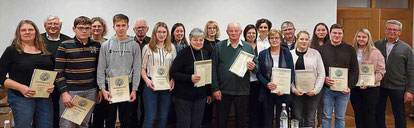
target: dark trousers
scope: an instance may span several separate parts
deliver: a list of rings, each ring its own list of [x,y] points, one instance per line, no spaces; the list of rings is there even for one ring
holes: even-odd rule
[[[395,128],[406,128],[407,123],[406,122],[405,114],[404,97],[405,90],[388,89],[384,88],[380,88],[380,94],[376,109],[377,125],[378,128],[386,128],[385,117],[385,113],[386,107],[387,97],[389,97],[391,102],[393,112],[395,121],[394,124],[395,124]]]
[[[324,91],[325,87],[322,87],[322,88],[319,94],[320,96],[320,97],[317,109],[317,113],[316,117],[318,121],[317,125],[320,126],[322,126],[322,118],[324,117],[323,113],[324,99]]]
[[[213,113],[213,109],[216,103],[216,100],[213,100],[213,102],[209,104],[206,104],[205,107],[203,117],[202,125],[205,126],[209,126],[211,125],[213,116],[212,117]]]
[[[103,99],[101,103],[95,105],[95,107],[93,111],[92,117],[93,117],[91,122],[90,120],[91,125],[88,127],[93,128],[103,128],[104,126],[105,120],[107,120],[108,116],[107,110],[108,108],[109,102],[104,99]],[[106,126],[110,125],[108,121],[106,121]]]
[[[250,128],[259,128],[263,127],[263,104],[260,100],[259,102],[259,92],[262,87],[258,81],[252,81],[254,82],[250,82],[250,86],[249,101],[248,105],[249,119],[248,123]]]
[[[117,111],[118,109],[120,124],[121,122],[121,128],[129,128],[131,122],[130,117],[130,103],[128,102],[122,102],[118,103],[110,104],[107,106],[106,105],[107,109],[108,117],[106,121],[109,123],[106,123],[106,128],[115,128],[116,119],[117,115]]]
[[[50,94],[51,100],[52,98],[53,110],[53,127],[55,128],[59,128],[59,119],[60,121],[59,107],[60,93],[57,89],[56,87],[53,92]]]
[[[263,109],[264,117],[263,119],[264,123],[263,128],[273,128],[274,110],[275,106],[276,108],[276,126],[277,128],[280,127],[280,116],[282,109],[282,103],[286,103],[286,106],[289,107],[290,105],[290,95],[286,95],[278,96],[275,94],[270,94],[266,97],[264,98],[263,105]],[[286,111],[289,113],[289,110]]]
[[[318,105],[320,98],[320,96],[322,95],[318,94],[314,96],[309,96],[305,94],[301,96],[297,96],[293,94],[292,97],[292,118],[297,119],[299,122],[299,126],[302,127],[314,127],[315,125],[315,116]]]
[[[177,122],[176,125],[177,128],[200,128],[203,118],[204,109],[206,102],[206,98],[199,99],[195,100],[187,100],[176,97],[175,98],[175,102],[174,107],[175,109]]]
[[[355,117],[355,123],[357,128],[376,128],[375,124],[376,124],[375,110],[378,100],[380,91],[380,87],[376,87],[368,88],[363,90],[358,87],[354,87],[356,88],[351,89],[351,93],[350,100],[354,111]]]
[[[144,81],[141,77],[140,83],[138,89],[136,93],[136,100],[130,104],[131,108],[131,113],[130,117],[131,123],[130,127],[133,128],[138,128],[142,127],[144,116],[144,115],[143,96],[142,98],[143,91],[143,87],[146,86]],[[138,114],[138,112],[139,111],[140,114]],[[138,115],[139,115],[139,119],[138,116]]]
[[[227,125],[228,117],[232,104],[233,102],[234,104],[236,115],[236,128],[244,128],[247,121],[248,109],[248,100],[249,96],[247,95],[230,95],[222,94],[222,99],[217,101],[217,111],[216,116],[217,114],[217,128],[227,128]]]

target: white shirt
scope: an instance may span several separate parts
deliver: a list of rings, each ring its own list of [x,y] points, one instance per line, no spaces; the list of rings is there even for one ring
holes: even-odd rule
[[[238,43],[238,45],[243,46],[242,42],[239,38]],[[227,46],[231,45],[230,39],[228,39],[227,42]],[[238,47],[236,46],[237,47],[232,47],[235,49]]]
[[[60,39],[60,33],[59,33],[57,38],[55,39],[51,39],[53,38],[46,33],[46,36],[48,40],[55,41],[59,41]]]
[[[257,49],[258,53],[259,53],[264,50],[270,47],[269,41],[267,37],[263,40],[262,40],[259,38],[257,38],[257,43],[256,41],[257,45]]]

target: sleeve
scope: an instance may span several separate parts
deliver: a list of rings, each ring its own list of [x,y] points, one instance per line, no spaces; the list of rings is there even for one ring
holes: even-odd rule
[[[133,83],[132,86],[133,84],[132,90],[136,91],[138,88],[141,78],[141,50],[138,44],[139,43],[133,42],[137,45],[133,45],[134,47],[134,55],[133,68],[132,68],[133,70],[132,75],[133,73],[133,77],[132,81]]]
[[[14,59],[13,53],[14,47],[8,46],[10,47],[7,47],[5,51],[3,53],[0,59],[0,84],[3,85],[4,85],[4,83],[8,78],[5,76],[8,74],[10,67],[10,66],[13,61],[13,57]]]
[[[253,63],[254,62],[256,66],[255,67],[251,72],[251,73],[255,73],[256,74],[257,73],[259,68],[258,63],[258,57],[256,53],[255,53],[253,49],[252,50],[253,55],[255,55],[253,59]]]
[[[142,50],[142,61],[141,68],[145,69],[146,71],[147,69],[147,67],[149,58],[149,54],[148,45],[145,45]]]
[[[60,93],[63,93],[68,91],[66,83],[66,76],[65,72],[66,66],[68,62],[67,54],[67,50],[64,45],[64,43],[61,43],[58,47],[58,49],[56,53],[55,69],[54,70],[58,72],[55,83],[57,88]]]
[[[349,67],[348,72],[348,87],[351,89],[356,86],[357,81],[358,83],[359,75],[359,65],[358,63],[355,49],[351,46],[347,48],[351,49],[350,50],[349,52],[351,53],[351,58]]]
[[[408,47],[407,52],[407,60],[405,70],[406,68],[407,77],[406,92],[411,92],[409,93],[414,94],[414,69],[413,52]]]
[[[375,56],[376,60],[375,59],[376,64],[375,69],[375,85],[380,85],[378,84],[376,83],[380,83],[384,76],[386,72],[385,67],[385,59],[381,53],[379,52],[381,51],[374,52],[376,51],[371,51],[376,55],[372,55]]]
[[[315,55],[317,63],[316,66],[317,66],[316,69],[317,75],[315,83],[315,87],[312,91],[315,95],[319,93],[320,93],[321,90],[324,84],[324,80],[326,75],[325,72],[325,68],[323,62],[323,61],[319,52],[318,51],[314,51],[316,52],[316,57]]]
[[[264,77],[265,73],[263,69],[259,69],[257,75],[257,77],[261,84],[262,85],[266,88],[267,88],[267,84],[269,83],[269,80],[268,80]],[[265,68],[265,59],[264,61],[265,55],[263,51],[259,53],[258,62],[259,68]]]
[[[106,75],[107,61],[106,63],[107,52],[106,52],[108,48],[109,41],[105,41],[101,47],[99,52],[100,52],[98,61],[97,72],[97,82],[100,90],[101,89],[105,89]]]
[[[220,46],[219,46],[221,43],[218,44],[217,43],[213,50],[212,57],[211,55],[212,59],[212,83],[211,88],[212,92],[220,91],[219,87],[218,70],[219,53],[219,50]]]
[[[183,58],[184,54],[182,49],[178,54],[176,58],[174,60],[170,69],[170,76],[176,81],[188,82],[192,82],[191,78],[192,74],[187,74],[180,71],[183,71],[179,69],[187,68],[184,65],[185,59]]]

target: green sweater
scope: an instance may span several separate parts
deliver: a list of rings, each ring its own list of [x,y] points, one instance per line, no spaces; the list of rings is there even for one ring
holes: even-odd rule
[[[242,41],[242,46],[239,44],[237,48],[233,48],[231,45],[227,46],[227,40],[224,40],[217,43],[212,54],[212,92],[221,91],[222,94],[233,95],[249,95],[250,85],[250,71],[247,71],[243,78],[242,78],[231,72],[229,70],[231,66],[235,60],[240,51],[242,50],[249,53],[254,55],[254,51],[251,45],[246,42]],[[257,74],[258,68],[258,61],[256,55],[253,60],[256,66],[252,72]]]

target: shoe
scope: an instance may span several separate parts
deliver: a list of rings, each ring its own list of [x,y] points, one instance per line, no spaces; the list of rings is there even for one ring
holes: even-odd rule
[[[414,114],[409,114],[410,119],[413,120],[414,120]]]

